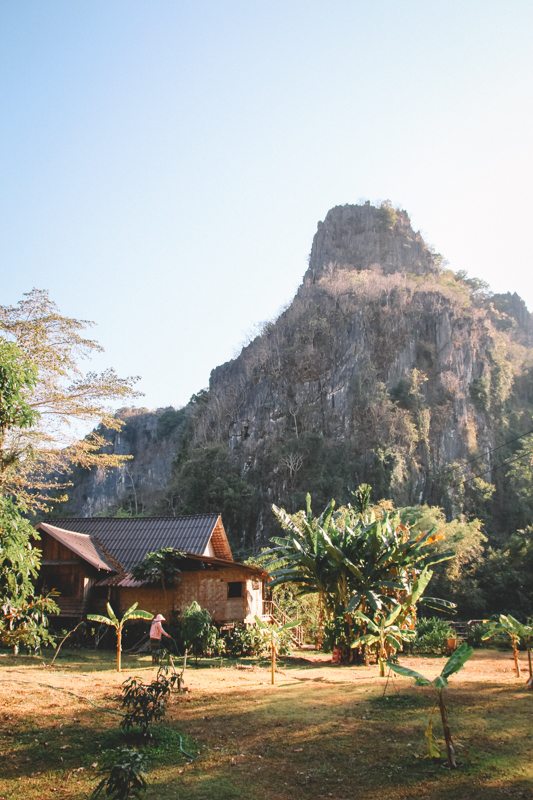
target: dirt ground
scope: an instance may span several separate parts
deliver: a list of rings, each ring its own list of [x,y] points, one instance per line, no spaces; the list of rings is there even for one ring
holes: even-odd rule
[[[533,762],[530,755],[533,736],[533,696],[515,676],[510,653],[479,649],[458,675],[451,677],[448,698],[451,726],[459,753],[460,769],[450,772],[442,760],[428,760],[423,734],[434,705],[431,687],[418,688],[409,680],[395,675],[387,682],[377,676],[377,667],[340,667],[331,665],[328,655],[302,651],[281,664],[272,687],[268,665],[190,666],[186,673],[187,692],[172,699],[167,717],[146,751],[149,757],[147,798],[242,800],[310,800],[315,798],[402,800],[453,800],[533,798]],[[150,681],[155,672],[146,658],[126,658],[122,674],[112,671],[112,654],[70,653],[53,670],[34,659],[0,656],[0,800],[86,799],[96,784],[106,752],[125,742],[119,728],[118,701],[122,680],[134,673]],[[402,658],[401,662],[431,678],[441,672],[443,658]],[[434,714],[434,733],[442,746],[439,717]],[[195,756],[190,762],[182,750]]]

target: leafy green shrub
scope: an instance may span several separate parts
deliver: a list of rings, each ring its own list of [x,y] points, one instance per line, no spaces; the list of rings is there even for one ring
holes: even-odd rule
[[[250,625],[240,624],[231,629],[224,634],[225,645],[227,654],[235,658],[259,656],[264,652],[265,646],[264,637],[258,627],[254,625]]]
[[[483,636],[487,633],[487,625],[483,623],[474,623],[468,627],[467,633],[465,638],[467,643],[472,647],[479,648],[484,646]]]
[[[167,701],[173,688],[180,689],[180,678],[177,673],[167,676],[159,672],[157,679],[148,684],[144,684],[140,678],[131,677],[123,683],[123,694],[121,703],[125,711],[121,724],[122,728],[127,731],[135,727],[139,727],[144,738],[151,736],[150,729],[153,723],[161,720],[165,715]]]
[[[103,777],[91,795],[93,800],[104,797],[113,800],[135,800],[140,797],[140,793],[146,790],[147,785],[144,773],[146,766],[146,757],[135,749],[123,748],[118,753],[118,760],[109,767],[100,771],[110,773]]]
[[[416,628],[416,636],[413,643],[413,652],[421,654],[433,654],[440,655],[446,652],[448,638],[455,637],[455,633],[448,621],[437,617],[423,618],[418,621]]]
[[[212,622],[212,618],[209,612],[201,606],[194,600],[189,607],[184,611],[181,620],[180,638],[184,647],[196,656],[221,655],[225,650],[224,642],[219,635],[218,629]]]

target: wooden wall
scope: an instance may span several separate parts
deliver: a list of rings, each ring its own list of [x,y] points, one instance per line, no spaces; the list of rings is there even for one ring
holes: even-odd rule
[[[202,570],[182,573],[180,583],[175,587],[167,589],[166,600],[162,589],[157,587],[118,588],[120,609],[122,612],[138,600],[140,608],[153,613],[163,613],[168,620],[173,612],[182,612],[195,600],[210,612],[216,623],[233,622],[254,622],[254,615],[262,615],[262,582],[248,571],[237,566],[209,572]],[[241,597],[228,598],[228,582],[239,582],[243,584]]]
[[[41,541],[36,544],[42,551],[41,568],[37,585],[38,592],[46,592],[53,589],[59,591],[60,595],[56,600],[60,608],[60,616],[71,617],[81,616],[86,610],[90,595],[91,588],[94,583],[97,571],[66,547],[51,536],[41,534]]]

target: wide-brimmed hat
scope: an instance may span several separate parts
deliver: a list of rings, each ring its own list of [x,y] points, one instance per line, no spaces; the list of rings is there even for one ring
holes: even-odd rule
[[[166,621],[165,618],[162,614],[157,614],[153,619],[154,622],[161,621]]]

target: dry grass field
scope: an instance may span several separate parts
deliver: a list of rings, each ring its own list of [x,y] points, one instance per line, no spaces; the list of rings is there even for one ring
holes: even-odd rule
[[[533,797],[533,696],[513,674],[511,654],[479,649],[459,674],[451,678],[448,698],[452,731],[458,745],[460,768],[455,771],[425,757],[424,730],[433,705],[432,689],[414,687],[411,681],[397,676],[390,680],[383,698],[384,680],[377,677],[377,667],[337,667],[330,664],[326,655],[304,652],[281,663],[276,685],[271,687],[268,666],[249,663],[244,670],[226,662],[187,668],[186,681],[189,692],[172,698],[165,722],[158,726],[149,754],[147,800],[263,800],[322,800],[412,800],[492,800]],[[134,673],[150,681],[155,674],[146,657],[126,657],[122,675],[113,671],[112,654],[72,650],[53,669],[32,658],[0,656],[0,800],[81,800],[90,796],[106,751],[124,743],[117,715],[121,681]],[[441,671],[442,658],[403,658],[401,662],[431,677]],[[180,744],[196,758],[190,763],[180,750]],[[440,738],[440,721],[435,715],[435,731]]]

